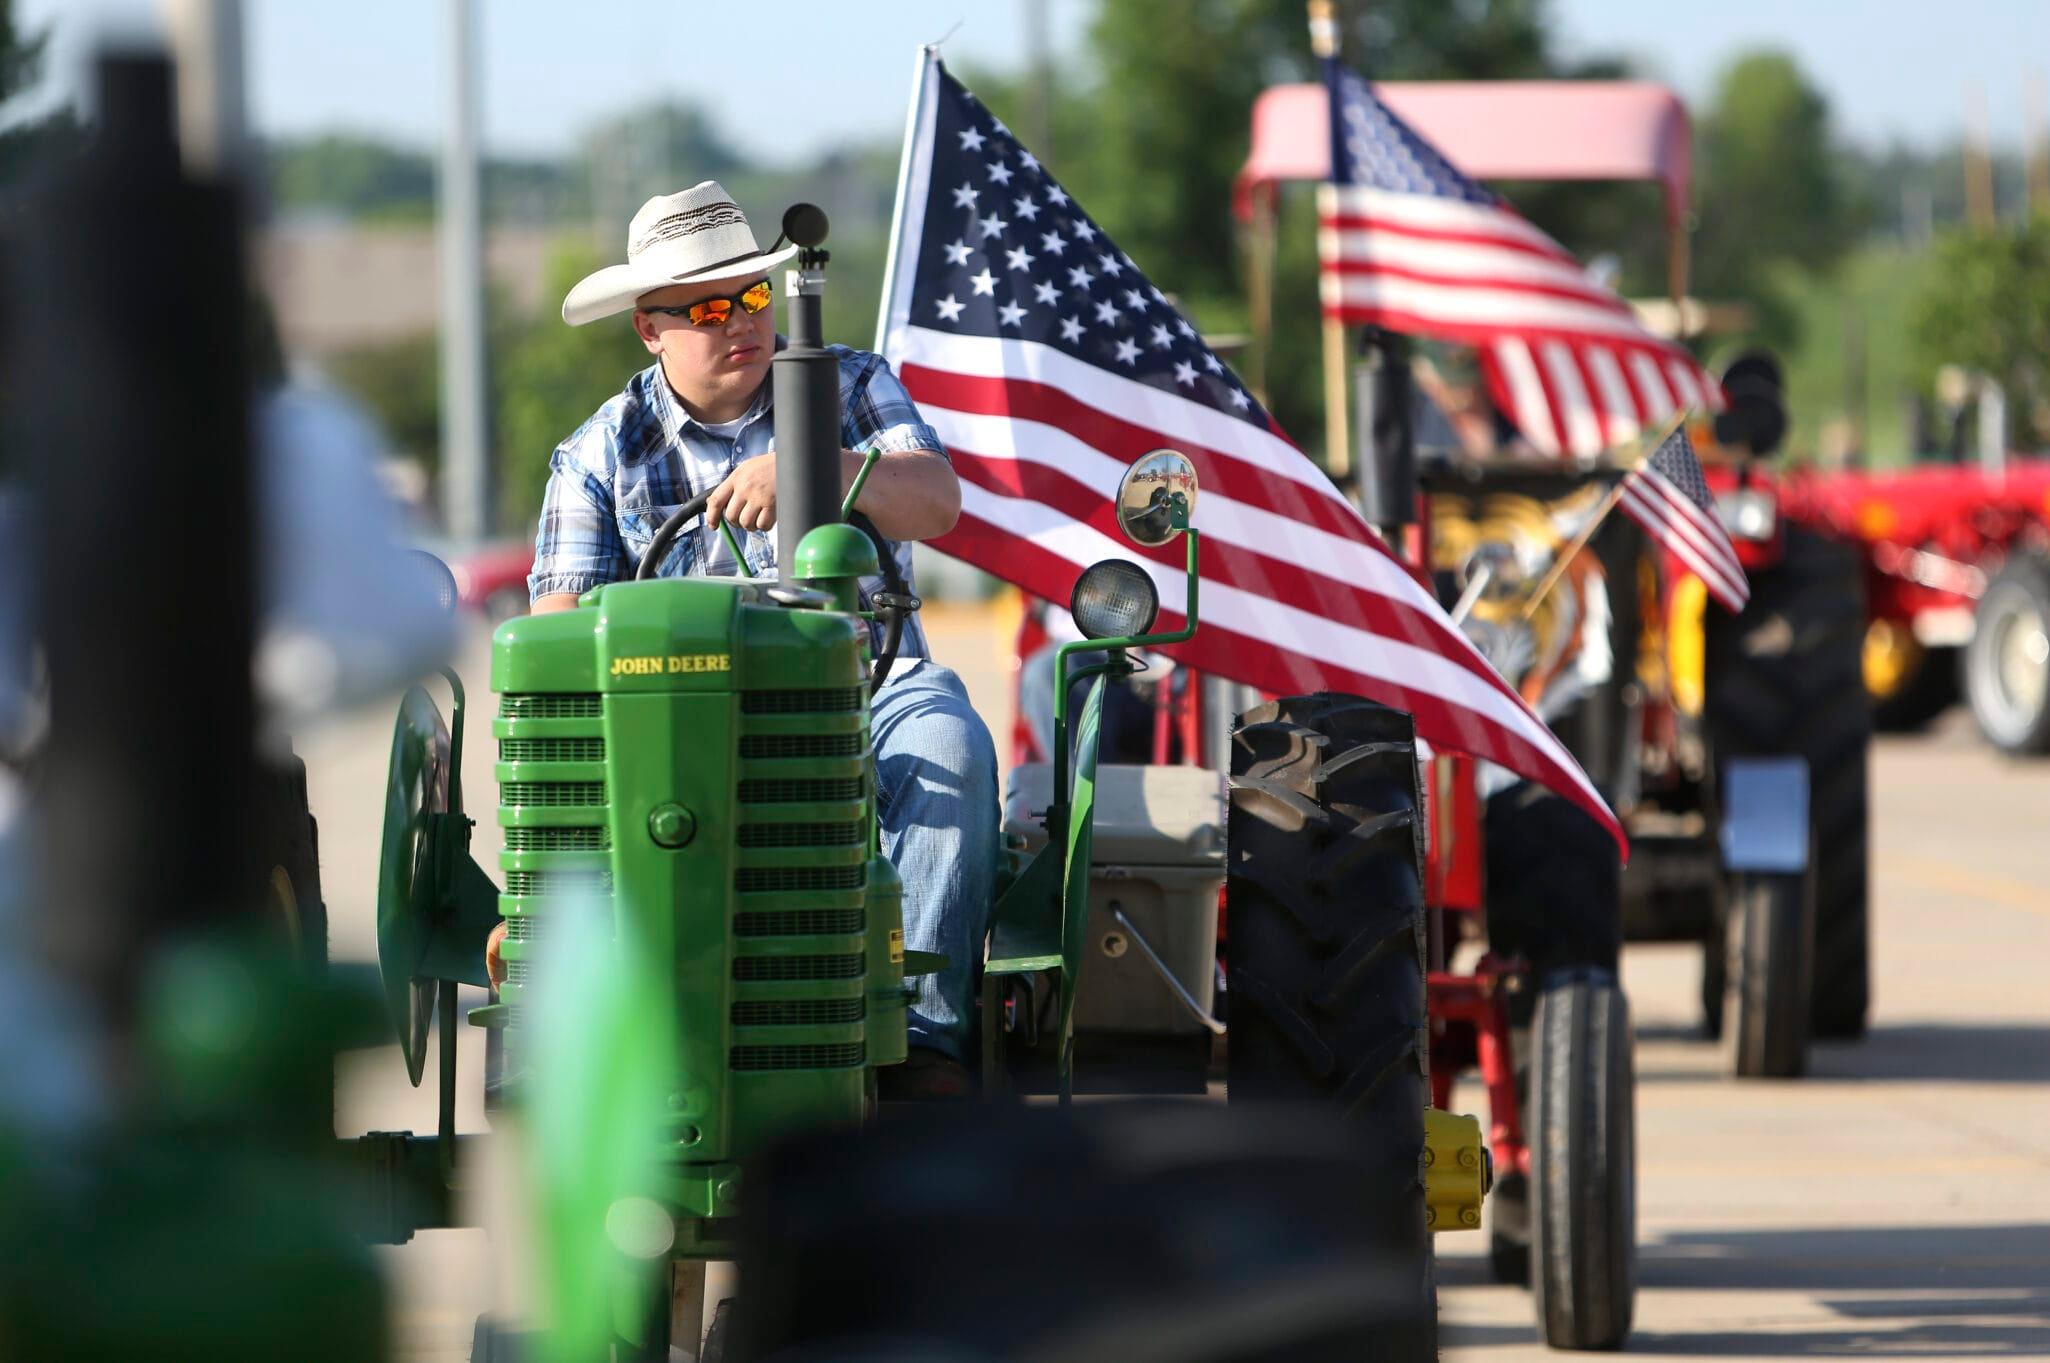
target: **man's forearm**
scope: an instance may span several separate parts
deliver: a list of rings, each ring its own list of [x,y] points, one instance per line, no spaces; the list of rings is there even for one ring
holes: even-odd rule
[[[952,529],[961,511],[958,478],[946,456],[930,451],[906,451],[883,454],[878,460],[855,504],[887,539],[903,542],[923,541],[943,535]],[[851,486],[866,456],[858,451],[843,451],[843,488]]]

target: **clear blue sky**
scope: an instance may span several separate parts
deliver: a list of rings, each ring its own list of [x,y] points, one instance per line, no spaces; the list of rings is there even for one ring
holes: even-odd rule
[[[1025,8],[1018,0],[751,0],[480,0],[484,18],[485,134],[494,151],[544,153],[562,149],[581,126],[628,103],[658,97],[688,97],[709,106],[736,144],[766,159],[788,161],[849,138],[891,137],[901,127],[913,47],[960,25],[944,50],[956,63],[1015,68],[1027,51]],[[1623,51],[1696,103],[1707,97],[1716,69],[1736,51],[1767,44],[1790,48],[1831,101],[1841,128],[1863,142],[1899,137],[1924,144],[1955,138],[1963,126],[1968,81],[1983,87],[1995,143],[2020,143],[2031,74],[2050,70],[2050,0],[1719,0],[1690,4],[1627,0],[1551,0],[1565,52],[1576,55]],[[279,134],[345,128],[430,144],[440,124],[439,0],[247,0],[251,107],[260,131]],[[72,91],[91,33],[154,28],[154,0],[16,0],[17,23],[31,29],[55,24],[54,86]],[[1044,0],[1054,50],[1073,49],[1095,7],[1094,0]],[[1169,14],[1177,0],[1154,0]]]

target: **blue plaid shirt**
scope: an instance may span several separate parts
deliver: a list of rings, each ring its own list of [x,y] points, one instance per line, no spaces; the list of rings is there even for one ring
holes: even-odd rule
[[[741,461],[773,448],[772,383],[767,380],[729,437],[693,419],[676,398],[657,363],[638,374],[553,452],[529,580],[530,596],[583,591],[600,584],[630,579],[665,518],[681,505],[722,482]],[[927,425],[886,361],[874,354],[833,345],[839,364],[844,447],[862,452],[945,451],[935,431]],[[677,536],[657,575],[733,575],[737,570],[723,534],[707,523]],[[774,577],[776,569],[774,532],[742,532],[735,528],[748,564],[757,577]],[[898,656],[928,658],[926,640],[915,613],[906,624]],[[900,569],[915,592],[911,544],[891,543]],[[880,579],[867,580],[864,595],[880,588]]]

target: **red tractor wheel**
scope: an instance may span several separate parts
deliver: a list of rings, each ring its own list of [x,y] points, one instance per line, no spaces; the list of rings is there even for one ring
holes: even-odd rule
[[[1965,652],[1965,687],[1974,717],[1987,740],[2009,755],[2039,755],[2050,751],[2050,562],[2040,555],[2024,553],[2011,556],[1989,583],[1977,606],[1973,637]]]

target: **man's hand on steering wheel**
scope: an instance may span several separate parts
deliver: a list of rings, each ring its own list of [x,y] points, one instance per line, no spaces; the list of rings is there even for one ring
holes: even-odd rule
[[[776,454],[772,451],[740,461],[723,482],[710,494],[705,511],[708,524],[716,524],[723,519],[731,522],[738,530],[769,531],[776,523]]]

